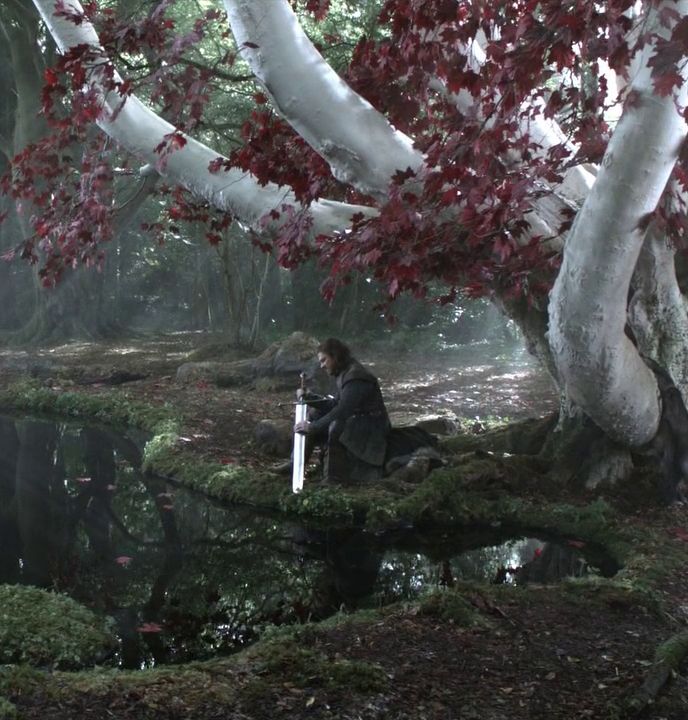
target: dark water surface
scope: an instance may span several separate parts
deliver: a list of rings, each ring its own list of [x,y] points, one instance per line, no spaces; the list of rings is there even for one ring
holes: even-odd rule
[[[131,668],[166,662],[177,662],[231,652],[253,641],[265,626],[323,618],[339,610],[376,606],[403,599],[412,599],[431,588],[451,585],[459,579],[478,579],[487,582],[548,582],[589,572],[589,562],[574,544],[545,542],[535,539],[505,539],[500,531],[458,540],[428,553],[428,538],[417,540],[411,528],[393,537],[371,537],[349,529],[312,530],[235,508],[227,508],[163,480],[139,473],[143,439],[101,428],[0,415],[0,582],[29,584],[64,592],[91,608],[115,619],[122,645],[112,663]]]

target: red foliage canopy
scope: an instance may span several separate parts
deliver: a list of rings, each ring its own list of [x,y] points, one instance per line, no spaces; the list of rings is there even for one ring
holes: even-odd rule
[[[547,237],[535,237],[525,217],[534,201],[551,191],[571,165],[600,162],[611,132],[604,116],[611,102],[602,63],[624,77],[635,52],[652,37],[631,31],[632,0],[517,0],[508,3],[474,0],[386,0],[380,12],[381,38],[361,37],[346,74],[348,83],[410,137],[427,158],[426,169],[416,177],[402,170],[391,181],[388,196],[375,219],[358,219],[347,235],[317,238],[315,245],[306,241],[311,226],[307,213],[291,207],[275,241],[279,261],[290,267],[315,251],[331,273],[324,290],[327,295],[354,270],[372,273],[392,298],[407,290],[421,297],[440,285],[442,300],[451,301],[459,291],[477,296],[498,289],[503,293],[536,294],[547,290],[559,258],[545,250]],[[112,178],[108,145],[88,132],[99,113],[98,98],[83,90],[91,50],[82,46],[61,57],[46,73],[43,104],[53,135],[19,154],[1,189],[32,205],[34,235],[17,250],[36,263],[42,253],[45,283],[55,282],[65,266],[101,261],[101,243],[111,238]],[[210,10],[182,35],[168,13],[174,0],[162,0],[144,21],[130,22],[88,3],[85,13],[98,30],[107,55],[115,59],[126,53],[157,57],[156,70],[138,76],[137,85],[146,85],[151,99],[179,129],[157,148],[161,159],[185,141],[182,133],[202,126],[209,98],[206,88],[212,70],[181,62],[186,51],[214,27],[227,27],[219,12]],[[256,107],[241,129],[242,147],[230,154],[228,164],[251,171],[258,179],[291,186],[303,207],[323,196],[370,205],[374,202],[335,180],[325,162],[272,111],[263,93],[255,94]],[[677,70],[688,49],[688,22],[678,22],[670,39],[661,41],[652,65],[657,93],[672,93],[680,81]],[[226,222],[178,190],[170,193],[169,220],[207,221],[209,242],[217,242]],[[567,139],[543,151],[525,127],[536,114],[557,120]],[[295,0],[291,2],[323,20],[329,10],[330,0]],[[116,81],[109,66],[104,67],[110,83],[124,98],[137,87],[131,80]],[[668,231],[678,238],[684,230],[676,215],[662,215]],[[471,59],[471,42],[480,37],[485,56],[480,63]],[[469,92],[471,106],[460,111],[453,93]],[[574,211],[564,211],[555,235],[568,229]],[[84,156],[77,164],[70,151],[78,144]],[[682,164],[676,172],[684,187],[688,175]],[[225,163],[219,159],[210,170],[221,173]]]

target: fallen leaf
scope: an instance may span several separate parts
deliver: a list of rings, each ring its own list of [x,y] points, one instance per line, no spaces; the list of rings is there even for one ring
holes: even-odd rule
[[[162,631],[163,629],[159,624],[152,622],[147,622],[136,628],[137,631],[143,633],[157,633]]]
[[[672,528],[667,531],[676,538],[685,542],[688,542],[688,530],[681,527]]]

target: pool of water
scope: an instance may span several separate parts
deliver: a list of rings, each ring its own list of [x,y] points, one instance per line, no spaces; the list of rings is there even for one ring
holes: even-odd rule
[[[204,658],[233,652],[256,639],[267,625],[291,623],[323,618],[339,610],[373,607],[418,596],[431,588],[450,586],[463,579],[493,583],[550,582],[591,571],[584,549],[572,543],[514,538],[506,540],[495,533],[451,543],[445,551],[428,555],[409,528],[400,536],[369,536],[357,530],[305,528],[236,508],[224,507],[207,498],[139,471],[143,438],[100,427],[0,416],[0,582],[34,585],[64,592],[96,611],[115,619],[121,648],[109,662],[127,668]]]

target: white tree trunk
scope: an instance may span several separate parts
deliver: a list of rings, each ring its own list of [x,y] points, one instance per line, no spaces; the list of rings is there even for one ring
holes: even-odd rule
[[[633,293],[629,309],[629,321],[641,353],[655,361],[667,371],[682,394],[684,403],[688,407],[688,314],[685,299],[680,290],[675,271],[675,250],[653,225],[649,230],[640,255],[632,281]]]
[[[550,342],[561,380],[565,383],[567,394],[612,438],[629,446],[638,446],[649,442],[656,433],[660,417],[660,405],[655,377],[624,332],[627,316],[627,297],[632,276],[646,233],[648,216],[657,206],[678,156],[679,149],[686,134],[686,126],[673,99],[654,95],[648,62],[655,50],[647,46],[632,87],[636,98],[622,116],[609,144],[597,179],[580,212],[566,244],[562,267],[552,292],[550,306]],[[688,12],[688,1],[665,2],[650,10],[648,22],[657,32],[668,33],[658,22],[658,14],[666,7],[675,8],[683,17]]]
[[[219,209],[231,212],[244,223],[252,225],[272,209],[280,209],[283,204],[298,206],[292,192],[287,188],[270,183],[262,187],[254,176],[237,169],[212,173],[208,169],[210,163],[220,157],[214,150],[186,135],[186,145],[168,154],[164,163],[160,163],[160,156],[153,151],[175,128],[150,110],[134,96],[128,97],[124,103],[117,92],[105,92],[99,82],[99,70],[94,66],[89,81],[103,93],[103,114],[97,124],[122,147],[136,156],[144,163],[156,166],[160,173],[170,181],[179,184]],[[54,14],[54,0],[34,0],[35,5],[62,53],[82,43],[101,50],[97,33],[91,24],[86,21],[76,24]],[[331,234],[342,230],[350,225],[352,215],[359,213],[369,216],[375,213],[371,208],[332,201],[324,200],[311,204],[314,233]],[[76,0],[67,0],[66,5],[79,14],[84,12]]]
[[[287,0],[224,0],[231,27],[240,51],[282,115],[306,141],[329,163],[335,177],[343,182],[351,184],[363,192],[381,198],[386,197],[392,176],[399,170],[420,169],[423,165],[423,155],[414,149],[411,139],[392,127],[386,118],[346,84],[327,63],[305,34]]]

